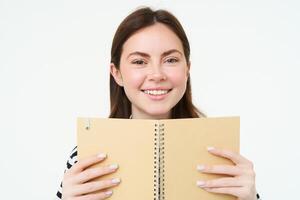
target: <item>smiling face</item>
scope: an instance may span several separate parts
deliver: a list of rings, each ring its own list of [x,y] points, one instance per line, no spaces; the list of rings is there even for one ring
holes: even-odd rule
[[[153,25],[142,29],[133,34],[123,45],[120,61],[120,71],[111,63],[111,73],[118,84],[123,87],[126,94],[131,103],[133,118],[148,119],[162,119],[169,118],[171,109],[177,104],[184,94],[187,82],[189,70],[184,53],[181,41],[174,32],[165,25],[161,23],[156,23]]]

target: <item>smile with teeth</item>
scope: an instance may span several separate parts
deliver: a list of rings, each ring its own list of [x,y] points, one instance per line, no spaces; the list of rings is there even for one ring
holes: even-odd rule
[[[144,93],[152,95],[162,95],[166,94],[171,90],[142,90]]]

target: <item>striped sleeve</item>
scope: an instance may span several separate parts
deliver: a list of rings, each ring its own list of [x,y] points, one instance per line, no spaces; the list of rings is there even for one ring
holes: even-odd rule
[[[260,197],[260,196],[257,192],[256,196],[257,200],[262,200]]]
[[[65,171],[64,169],[64,173],[72,167],[77,161],[77,145],[71,152],[71,153],[67,161]],[[58,191],[57,191],[55,200],[59,200],[62,199],[62,182],[61,182],[58,188]]]

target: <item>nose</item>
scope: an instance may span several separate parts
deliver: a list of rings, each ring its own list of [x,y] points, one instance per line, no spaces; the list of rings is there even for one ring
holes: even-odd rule
[[[154,65],[156,66],[152,66],[150,71],[148,75],[148,79],[152,81],[158,82],[166,80],[166,76],[164,72],[163,71],[163,70],[160,65]]]

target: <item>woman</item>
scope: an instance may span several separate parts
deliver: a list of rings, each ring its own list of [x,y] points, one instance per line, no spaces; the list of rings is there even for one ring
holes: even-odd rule
[[[182,27],[176,18],[171,14],[164,10],[153,11],[149,8],[140,8],[125,18],[118,28],[114,37],[111,52],[111,62],[110,89],[111,109],[110,118],[156,119],[188,118],[206,117],[192,104],[189,70],[190,72],[190,49],[188,40]],[[112,195],[113,188],[120,184],[120,177],[108,180],[103,177],[106,174],[114,173],[118,168],[117,164],[95,169],[86,169],[92,165],[98,163],[105,159],[106,155],[100,154],[77,162],[77,148],[72,151],[60,189],[57,194],[58,198],[68,199],[105,199]],[[223,165],[214,166],[198,165],[195,169],[202,173],[225,174],[230,176],[208,181],[200,180],[196,183],[200,188],[209,192],[229,194],[235,196],[240,200],[251,200],[258,199],[255,187],[255,176],[252,163],[242,156],[231,151],[213,148],[208,148],[209,152],[217,156],[224,157],[234,162],[235,166]],[[93,181],[98,177],[102,177],[99,181]]]

